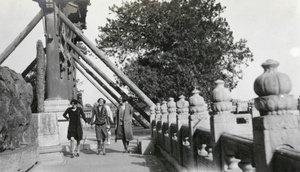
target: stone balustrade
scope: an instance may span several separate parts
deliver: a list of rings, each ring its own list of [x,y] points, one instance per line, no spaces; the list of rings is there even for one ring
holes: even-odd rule
[[[207,105],[197,89],[193,90],[191,97],[187,98],[183,95],[179,97],[176,103],[172,97],[166,102],[158,103],[154,109],[151,116],[152,136],[157,147],[167,156],[187,171],[238,171],[249,172],[256,171],[261,172],[282,171],[286,171],[294,169],[299,169],[300,163],[300,147],[299,112],[297,109],[297,100],[292,95],[288,94],[291,89],[291,83],[287,75],[277,72],[276,67],[280,64],[273,60],[268,60],[262,65],[265,70],[264,74],[258,77],[254,84],[254,89],[259,97],[249,101],[233,103],[228,89],[224,87],[224,82],[220,80],[215,81],[216,86],[211,95],[211,111],[208,111]]]

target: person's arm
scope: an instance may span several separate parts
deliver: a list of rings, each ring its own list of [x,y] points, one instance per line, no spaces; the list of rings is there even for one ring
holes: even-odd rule
[[[87,119],[86,121],[86,118],[85,113],[84,113],[82,108],[79,108],[80,112],[80,113],[82,117],[86,124]]]
[[[133,115],[133,108],[128,102],[127,105],[129,109],[129,119],[130,123],[132,123]]]
[[[111,110],[109,106],[105,106],[107,107],[107,112],[110,122],[110,123],[114,123],[113,115]]]
[[[63,112],[63,117],[67,120],[69,120],[69,117],[67,116],[68,112],[68,108],[69,109],[68,107],[64,113]]]
[[[95,107],[93,107],[92,110],[91,123],[91,127],[93,125],[95,121],[94,122],[95,112]]]
[[[110,122],[109,117],[110,119],[107,108],[109,107],[105,105],[104,104],[102,111],[103,111],[102,114],[103,112],[106,116],[106,122],[108,129],[110,126]]]
[[[119,117],[120,119],[119,114],[120,107],[118,107],[116,113],[116,124],[118,127],[119,123]]]

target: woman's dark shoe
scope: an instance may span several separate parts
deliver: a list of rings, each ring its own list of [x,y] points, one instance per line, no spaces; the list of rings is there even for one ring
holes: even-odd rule
[[[79,153],[75,153],[77,154],[74,156],[79,157],[80,156]]]
[[[73,155],[72,153],[71,158],[74,158],[74,154]]]

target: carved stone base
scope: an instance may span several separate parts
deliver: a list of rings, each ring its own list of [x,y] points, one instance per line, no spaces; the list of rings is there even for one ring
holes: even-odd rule
[[[63,116],[63,114],[68,107],[70,107],[70,103],[69,100],[47,100],[43,103],[45,103],[45,112],[50,112],[55,114],[58,121],[58,127],[60,139],[60,143],[68,142],[67,136],[68,122]]]
[[[281,94],[283,95],[272,95],[255,98],[255,107],[260,111],[260,115],[262,116],[269,115],[281,115],[285,114],[290,110],[296,110],[297,106],[297,102],[293,95],[285,94]]]
[[[38,141],[40,149],[40,159],[43,163],[56,162],[63,162],[63,159],[61,151],[62,150],[60,142],[60,138],[59,131],[58,122],[56,113],[39,113],[34,115],[37,119],[38,123]]]

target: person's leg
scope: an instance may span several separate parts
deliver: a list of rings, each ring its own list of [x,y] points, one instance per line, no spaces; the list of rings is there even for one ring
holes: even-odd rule
[[[101,152],[101,132],[100,134],[101,131],[98,125],[95,125],[95,129],[97,142],[97,154],[99,155]]]
[[[110,142],[111,132],[112,131],[108,130],[107,135],[107,144],[110,145]]]
[[[101,140],[97,140],[97,154],[99,155],[101,151]]]
[[[126,140],[127,153],[130,153],[129,146],[129,141]]]
[[[72,152],[71,158],[73,158],[75,153],[75,141],[74,137],[71,137],[70,140],[71,154]]]
[[[105,139],[106,141],[105,137],[103,140],[102,138],[103,151],[103,155],[106,155],[106,151],[105,150],[106,146]]]
[[[126,153],[128,148],[127,146],[127,142],[125,138],[122,139],[122,140],[124,148],[124,153]]]
[[[76,152],[75,156],[78,157],[79,156],[80,144],[80,140],[77,140],[76,151]]]

